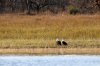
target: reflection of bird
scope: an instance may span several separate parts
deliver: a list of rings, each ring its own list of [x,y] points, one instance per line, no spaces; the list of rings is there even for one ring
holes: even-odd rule
[[[57,45],[61,45],[61,41],[58,39],[56,39],[56,43]]]
[[[66,43],[62,38],[61,44],[63,45],[67,45],[67,41]]]

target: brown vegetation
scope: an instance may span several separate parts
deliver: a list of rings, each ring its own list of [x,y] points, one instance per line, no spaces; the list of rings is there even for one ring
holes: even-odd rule
[[[100,54],[100,34],[100,15],[75,15],[77,16],[69,15],[65,15],[61,14],[55,15],[38,15],[34,16],[18,15],[11,15],[7,14],[9,15],[1,15],[0,18],[0,54]],[[65,40],[68,44],[68,46],[57,46],[56,43],[56,38],[61,38],[65,39]],[[77,52],[78,51],[80,52]]]
[[[25,55],[23,54],[28,55],[41,55],[50,54],[52,55],[55,54],[53,55],[57,54],[55,55],[68,54],[85,54],[96,55],[100,55],[100,48],[34,48],[32,49],[22,48],[20,49],[0,49],[0,54],[14,54]]]

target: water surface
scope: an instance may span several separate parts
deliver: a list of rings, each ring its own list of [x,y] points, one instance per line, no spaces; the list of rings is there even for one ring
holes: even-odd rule
[[[76,55],[60,55],[58,56],[0,56],[0,66],[100,66],[100,56],[88,56],[84,55],[86,56]]]

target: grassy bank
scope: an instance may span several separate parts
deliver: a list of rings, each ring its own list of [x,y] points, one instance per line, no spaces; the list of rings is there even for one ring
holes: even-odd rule
[[[72,54],[76,54],[79,55],[77,54],[82,55],[87,55],[85,54],[92,55],[100,55],[100,48],[35,48],[31,49],[33,48],[29,49],[31,48],[27,49],[29,48],[14,49],[8,48],[10,49],[0,49],[0,55],[5,55],[3,54],[8,55],[10,54],[11,56],[11,54],[16,55],[49,55],[47,54],[51,55],[49,54],[54,55],[60,55],[64,54],[62,55],[67,54],[68,55]]]
[[[58,47],[55,44],[55,39],[58,38],[64,38],[69,44],[68,48],[69,47],[87,47],[100,47],[100,15],[68,15],[54,15],[56,16],[48,15],[38,15],[34,16],[20,15],[1,15],[0,18],[0,48],[21,48],[26,47],[24,48],[31,47]]]
[[[0,39],[54,39],[58,37],[58,38],[73,39],[100,39],[100,16],[98,15],[78,15],[74,16],[70,15],[54,15],[56,16],[48,15],[38,15],[34,16],[16,15],[2,15],[4,16],[0,16]]]
[[[100,48],[100,15],[37,15],[33,16],[21,15],[0,15],[0,52],[2,54],[3,49],[8,51],[11,49],[12,53],[17,53],[17,50],[13,50],[15,49],[19,49],[18,51],[22,48],[26,48],[27,51],[34,48],[59,48],[66,49],[66,53],[65,54],[67,53],[67,49],[74,48],[97,48],[99,50],[98,48]],[[68,45],[69,46],[58,46],[55,44],[55,40],[56,38],[60,38],[60,39],[64,38],[67,41]],[[96,49],[95,51],[93,53],[95,53]],[[7,53],[11,53],[9,52],[7,52]],[[74,52],[72,52],[72,53],[76,53]],[[24,52],[27,53],[29,52]],[[74,51],[73,49],[72,51]],[[92,49],[91,52],[92,53]],[[5,50],[5,54],[6,52]],[[31,51],[30,53],[32,53]],[[57,53],[59,53],[58,51]],[[69,51],[68,53],[70,53]],[[88,53],[87,51],[86,53]],[[42,53],[42,50],[41,51]],[[64,51],[65,53],[65,50]],[[77,53],[77,50],[76,52]],[[98,53],[99,55],[99,52]]]

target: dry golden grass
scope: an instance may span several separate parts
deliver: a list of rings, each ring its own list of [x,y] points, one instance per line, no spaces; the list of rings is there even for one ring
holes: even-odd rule
[[[24,55],[22,54],[33,55],[38,55],[51,54],[51,55],[54,54],[58,54],[56,55],[63,54],[87,54],[96,55],[100,55],[100,48],[39,48],[29,49],[25,48],[17,49],[13,49],[9,48],[11,49],[0,49],[0,54],[17,54]]]
[[[100,47],[100,15],[37,15],[33,16],[21,15],[1,15],[0,18],[0,48],[32,48],[49,47],[53,48],[58,46],[55,45],[55,39],[58,38],[64,38],[68,43],[68,48],[80,48],[78,47],[87,48]]]

